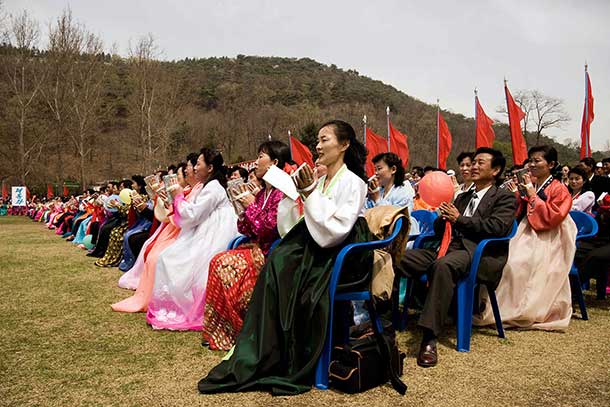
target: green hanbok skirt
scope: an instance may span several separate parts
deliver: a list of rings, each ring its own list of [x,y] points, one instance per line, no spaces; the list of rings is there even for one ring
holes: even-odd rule
[[[373,240],[364,217],[360,217],[344,242],[336,247],[322,248],[312,238],[303,221],[296,225],[284,238],[269,257],[258,278],[244,322],[231,357],[217,365],[197,384],[201,393],[211,393],[267,390],[276,395],[298,394],[308,391],[314,382],[315,369],[326,338],[329,321],[329,286],[332,269],[336,256],[346,244]],[[340,284],[366,279],[372,268],[372,252],[368,251],[348,258],[342,272]]]

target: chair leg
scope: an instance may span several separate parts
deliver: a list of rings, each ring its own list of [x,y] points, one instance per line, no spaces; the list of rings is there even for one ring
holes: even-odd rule
[[[406,278],[406,291],[404,299],[403,307],[403,311],[400,320],[399,327],[399,331],[405,331],[406,329],[408,314],[408,310],[413,291],[414,281],[410,278]]]
[[[583,295],[581,282],[578,273],[577,268],[574,273],[571,272],[569,276],[570,278],[572,289],[574,292],[581,312],[581,316],[583,320],[588,320],[588,315],[585,304]]]
[[[501,317],[495,293],[495,291],[486,286],[491,304],[494,317],[499,338],[505,338],[505,334],[504,331]]]
[[[329,319],[328,329],[322,352],[317,363],[315,375],[315,388],[322,390],[327,390],[329,385],[329,368],[331,360],[332,341],[333,321],[334,308],[333,305],[334,300],[331,296],[331,301],[329,309],[330,314]]]
[[[474,286],[468,283],[468,281],[460,281],[457,286],[457,350],[460,352],[470,352],[470,342],[472,330],[473,299],[474,295]]]

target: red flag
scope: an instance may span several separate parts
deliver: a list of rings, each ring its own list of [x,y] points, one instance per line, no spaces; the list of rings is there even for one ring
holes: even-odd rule
[[[447,124],[442,116],[439,110],[438,115],[438,164],[440,169],[445,170],[447,169],[446,162],[449,156],[452,146],[452,137]]]
[[[581,142],[580,159],[591,156],[590,139],[590,126],[594,119],[594,101],[591,90],[591,85],[588,72],[585,68],[585,77],[586,81],[585,94],[585,103],[582,120],[581,129]]]
[[[68,188],[64,183],[63,188],[63,196],[66,197],[67,197],[69,193]]]
[[[511,140],[513,155],[513,164],[522,164],[527,158],[527,148],[525,140],[522,133],[520,122],[525,118],[525,114],[519,106],[515,102],[508,88],[505,83],[505,90],[509,120],[509,124],[511,136]]]
[[[388,147],[387,140],[371,131],[369,128],[366,128],[366,143],[367,155],[365,168],[368,177],[374,176],[375,172],[375,168],[372,160],[377,154],[388,152]]]
[[[47,187],[47,199],[49,199],[53,198],[54,194],[53,189],[51,184],[48,184]]]
[[[483,147],[493,147],[493,143],[495,138],[495,134],[492,126],[493,120],[488,117],[484,111],[478,100],[478,96],[475,96],[475,100],[476,110],[475,114],[476,130],[476,135],[475,142],[476,148]]]
[[[8,197],[8,189],[5,183],[3,181],[2,184],[2,199],[6,201]]]
[[[297,139],[295,137],[289,136],[290,146],[291,155],[293,160],[300,166],[304,162],[308,163],[313,170],[314,166],[313,155],[309,149]]]
[[[389,126],[390,130],[390,151],[395,153],[401,158],[404,168],[407,168],[408,163],[409,159],[409,154],[408,139],[406,134],[403,134],[396,130],[390,122]]]

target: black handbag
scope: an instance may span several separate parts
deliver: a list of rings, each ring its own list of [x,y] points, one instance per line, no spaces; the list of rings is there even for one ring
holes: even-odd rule
[[[368,327],[357,326],[353,329],[348,343],[340,346],[334,346],[331,363],[329,367],[329,375],[330,385],[336,389],[349,394],[362,392],[388,382],[391,378],[391,373],[389,367],[400,377],[403,372],[403,362],[406,355],[398,349],[393,330],[389,327],[381,334],[390,352],[390,363],[382,357],[379,348],[379,343],[368,323]]]

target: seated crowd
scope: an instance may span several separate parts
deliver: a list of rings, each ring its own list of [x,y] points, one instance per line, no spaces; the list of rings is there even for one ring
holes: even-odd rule
[[[146,177],[136,176],[67,199],[35,200],[29,204],[28,215],[94,257],[96,267],[118,267],[122,272],[118,285],[135,293],[112,305],[114,312],[145,313],[147,323],[154,329],[202,331],[204,345],[230,353],[199,382],[199,392],[210,393],[264,389],[280,395],[306,392],[313,384],[314,370],[323,348],[330,317],[329,282],[334,259],[346,244],[375,240],[364,217],[365,212],[381,206],[401,207],[409,214],[416,210],[433,210],[438,215],[434,224],[437,244],[409,247],[394,265],[394,294],[398,293],[401,277],[428,278],[418,324],[423,336],[416,362],[422,367],[436,366],[438,359],[436,344],[448,322],[456,284],[468,274],[476,245],[483,239],[506,236],[518,222],[517,234],[509,241],[486,249],[478,271],[478,281],[496,293],[503,324],[511,327],[550,330],[567,330],[572,313],[572,298],[568,274],[575,260],[584,283],[595,277],[598,298],[605,298],[610,254],[610,161],[605,159],[599,175],[595,161],[587,157],[574,167],[560,166],[555,148],[547,146],[531,147],[527,161],[505,171],[506,162],[501,152],[488,147],[458,155],[459,176],[450,173],[454,186],[454,200],[432,207],[418,195],[418,183],[436,167],[416,167],[406,174],[399,157],[389,152],[372,157],[377,176],[367,179],[364,170],[366,151],[349,124],[335,119],[319,127],[316,166],[299,168],[292,162],[288,145],[276,140],[260,144],[255,167],[251,172],[238,167],[226,168],[220,152],[205,148],[187,155],[184,162]],[[370,284],[373,254],[365,251],[350,259],[339,280]],[[600,228],[596,238],[576,248],[577,227],[568,212],[581,210],[596,219]],[[294,200],[266,180],[271,169],[291,173],[299,196]],[[483,289],[473,318],[476,325],[493,325],[494,317]],[[334,310],[346,320],[366,313],[358,303]],[[408,218],[411,236],[420,232],[416,218]],[[243,237],[238,245],[231,244],[239,236]]]

